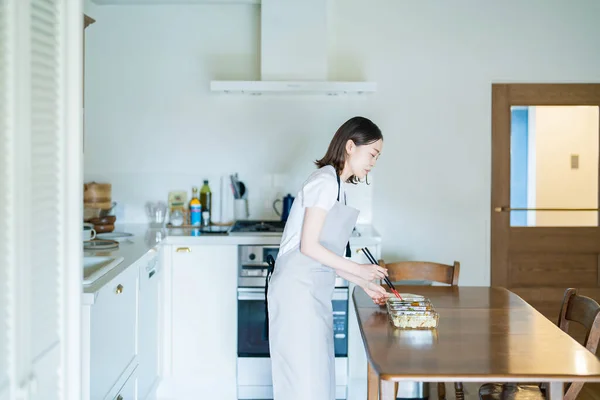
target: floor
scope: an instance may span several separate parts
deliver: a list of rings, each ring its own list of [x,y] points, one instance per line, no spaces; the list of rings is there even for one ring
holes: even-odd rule
[[[600,400],[600,383],[590,383],[585,384],[577,399],[580,400]],[[465,395],[465,399],[474,400],[478,399],[478,390],[481,385],[480,383],[464,383],[463,387]],[[455,400],[454,389],[452,384],[446,384],[446,394],[447,400]],[[437,400],[437,389],[434,384],[430,389],[430,400]]]
[[[580,400],[600,400],[600,383],[590,383],[585,384],[577,399]],[[465,396],[465,400],[478,400],[478,390],[482,383],[463,383],[463,388]],[[354,385],[353,389],[349,389],[349,396],[347,400],[366,400],[366,382],[363,389],[363,384]],[[447,382],[446,387],[446,396],[447,400],[455,400],[455,394],[453,384]],[[430,385],[430,391],[429,400],[437,400],[437,385]]]

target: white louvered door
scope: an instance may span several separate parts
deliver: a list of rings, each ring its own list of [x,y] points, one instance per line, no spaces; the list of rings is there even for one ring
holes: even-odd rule
[[[63,173],[62,134],[61,107],[60,32],[61,16],[58,1],[48,0],[31,0],[30,16],[31,98],[31,116],[30,120],[31,138],[30,158],[31,172],[31,208],[28,214],[32,238],[44,237],[43,241],[32,240],[30,253],[31,273],[30,303],[31,321],[29,338],[33,368],[34,390],[33,394],[35,398],[58,398],[59,392],[60,345],[59,332],[59,313],[61,306],[59,295],[60,282],[63,259],[62,248],[63,237],[55,229],[60,226],[62,214],[61,210]],[[56,235],[48,235],[53,231]]]
[[[12,338],[9,332],[9,318],[10,314],[9,310],[14,304],[14,296],[12,281],[14,270],[8,270],[15,264],[13,257],[14,237],[10,234],[14,228],[14,214],[10,202],[10,195],[14,182],[12,170],[12,151],[8,150],[13,147],[12,134],[9,136],[9,129],[14,132],[10,115],[9,105],[15,102],[9,102],[9,97],[13,99],[14,91],[12,73],[14,69],[14,59],[9,59],[9,54],[14,51],[14,29],[9,28],[9,21],[15,18],[14,7],[9,8],[7,0],[0,0],[0,221],[2,221],[0,232],[0,385],[0,400],[7,400],[13,398],[15,387],[11,385],[11,368],[14,364],[14,355],[11,351]]]
[[[7,224],[7,229],[0,229],[8,237],[2,238],[0,256],[5,267],[0,272],[0,285],[6,285],[8,295],[2,297],[0,304],[8,318],[4,318],[7,328],[6,342],[10,351],[5,359],[9,387],[14,388],[10,398],[75,400],[80,396],[80,355],[81,229],[81,49],[82,22],[81,0],[0,0],[0,9],[13,11],[12,18],[4,18],[0,35],[4,65],[2,78],[14,74],[2,82],[14,85],[18,90],[8,90],[4,108],[0,108],[0,126],[6,128],[2,137],[2,172],[6,172],[0,181],[0,189],[5,196],[0,216],[2,225]],[[12,52],[5,51],[5,45],[11,46],[12,39],[15,45]],[[1,32],[14,32],[14,38]],[[0,385],[3,376],[0,369]]]

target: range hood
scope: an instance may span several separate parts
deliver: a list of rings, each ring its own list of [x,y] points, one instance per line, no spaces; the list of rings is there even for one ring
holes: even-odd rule
[[[327,62],[328,54],[327,33],[328,11],[328,0],[261,0],[261,41],[260,80],[254,81],[214,80],[210,82],[210,89],[214,92],[256,94],[276,93],[293,94],[322,94],[326,95],[374,93],[377,87],[375,82],[353,81],[327,81],[328,69]]]

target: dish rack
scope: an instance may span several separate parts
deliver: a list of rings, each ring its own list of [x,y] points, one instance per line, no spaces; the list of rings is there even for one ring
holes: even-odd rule
[[[420,297],[401,297],[403,298],[390,297],[387,299],[386,304],[390,321],[395,328],[406,329],[434,329],[438,327],[439,319],[439,313],[434,309],[433,305],[428,298]]]

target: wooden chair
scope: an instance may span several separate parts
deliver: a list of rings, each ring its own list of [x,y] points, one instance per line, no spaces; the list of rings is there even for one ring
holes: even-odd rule
[[[563,332],[569,333],[569,323],[574,322],[583,325],[586,331],[584,346],[595,355],[600,339],[600,305],[594,300],[586,296],[578,295],[576,289],[570,288],[565,291],[559,315],[558,325]],[[521,384],[513,383],[507,384],[493,383],[489,383],[481,386],[479,390],[479,399],[484,400],[542,400],[546,398],[546,385],[542,384]],[[583,387],[584,382],[575,382],[565,385],[564,400],[575,400]]]
[[[458,286],[459,275],[460,271],[460,263],[456,261],[451,265],[419,261],[409,261],[397,262],[386,264],[383,260],[379,260],[379,265],[383,267],[387,268],[389,280],[393,283],[410,280],[423,280],[441,283],[453,286]],[[456,400],[464,400],[464,393],[463,386],[461,382],[454,383]],[[437,382],[438,398],[444,400],[446,397],[445,383]],[[369,386],[376,384],[375,380],[371,378],[374,374],[369,363],[368,368],[369,372],[368,389],[370,391],[376,389]],[[396,394],[398,389],[398,385],[396,382],[395,389]]]

